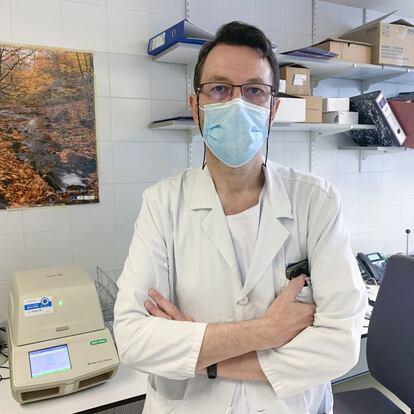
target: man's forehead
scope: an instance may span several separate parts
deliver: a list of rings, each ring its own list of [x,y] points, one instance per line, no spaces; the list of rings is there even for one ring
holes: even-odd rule
[[[225,82],[232,83],[234,79],[226,76],[222,76],[217,74],[211,74],[211,76],[207,76],[206,82],[207,81]],[[255,76],[257,77],[247,78],[243,82],[250,83],[265,83],[269,81],[262,76]]]
[[[209,53],[204,64],[202,76],[202,82],[217,81],[236,83],[256,82],[265,83],[273,83],[273,77],[271,67],[267,59],[263,57],[261,51],[247,46],[218,45]]]

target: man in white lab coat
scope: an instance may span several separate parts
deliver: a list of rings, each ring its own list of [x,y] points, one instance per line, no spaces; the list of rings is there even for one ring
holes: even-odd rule
[[[195,93],[190,99],[194,119],[202,134],[206,149],[205,166],[185,171],[175,177],[162,180],[145,191],[128,257],[118,283],[119,291],[115,309],[115,333],[121,362],[150,375],[144,412],[152,414],[177,413],[217,413],[320,414],[332,412],[332,395],[330,381],[349,370],[357,362],[362,324],[367,301],[365,289],[351,250],[349,236],[337,191],[323,179],[272,163],[261,152],[262,144],[266,143],[278,105],[277,97],[279,74],[276,59],[269,41],[259,29],[234,21],[222,27],[214,40],[202,48],[195,71],[194,83]],[[308,259],[311,280],[300,276],[290,281],[286,277],[286,266]]]

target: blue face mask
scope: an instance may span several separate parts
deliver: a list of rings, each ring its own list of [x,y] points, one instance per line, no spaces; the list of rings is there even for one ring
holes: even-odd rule
[[[213,154],[221,161],[228,166],[234,168],[240,167],[249,162],[257,154],[268,135],[268,127],[270,110],[247,102],[239,98],[236,98],[228,102],[204,105],[204,107],[200,107],[204,114],[203,138],[206,144]]]

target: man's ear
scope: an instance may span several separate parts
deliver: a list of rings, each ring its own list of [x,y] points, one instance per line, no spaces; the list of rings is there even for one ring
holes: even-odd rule
[[[191,94],[190,96],[189,94],[189,105],[191,109],[193,119],[195,124],[198,125],[198,110],[197,105],[198,107],[197,99],[196,95]]]
[[[271,109],[271,124],[273,124],[274,119],[280,104],[280,99],[276,97],[274,99],[273,105]]]

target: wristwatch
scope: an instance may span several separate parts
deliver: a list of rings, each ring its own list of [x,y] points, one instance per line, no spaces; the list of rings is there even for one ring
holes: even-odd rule
[[[215,379],[217,376],[217,363],[216,363],[207,367],[207,374],[209,379]]]

